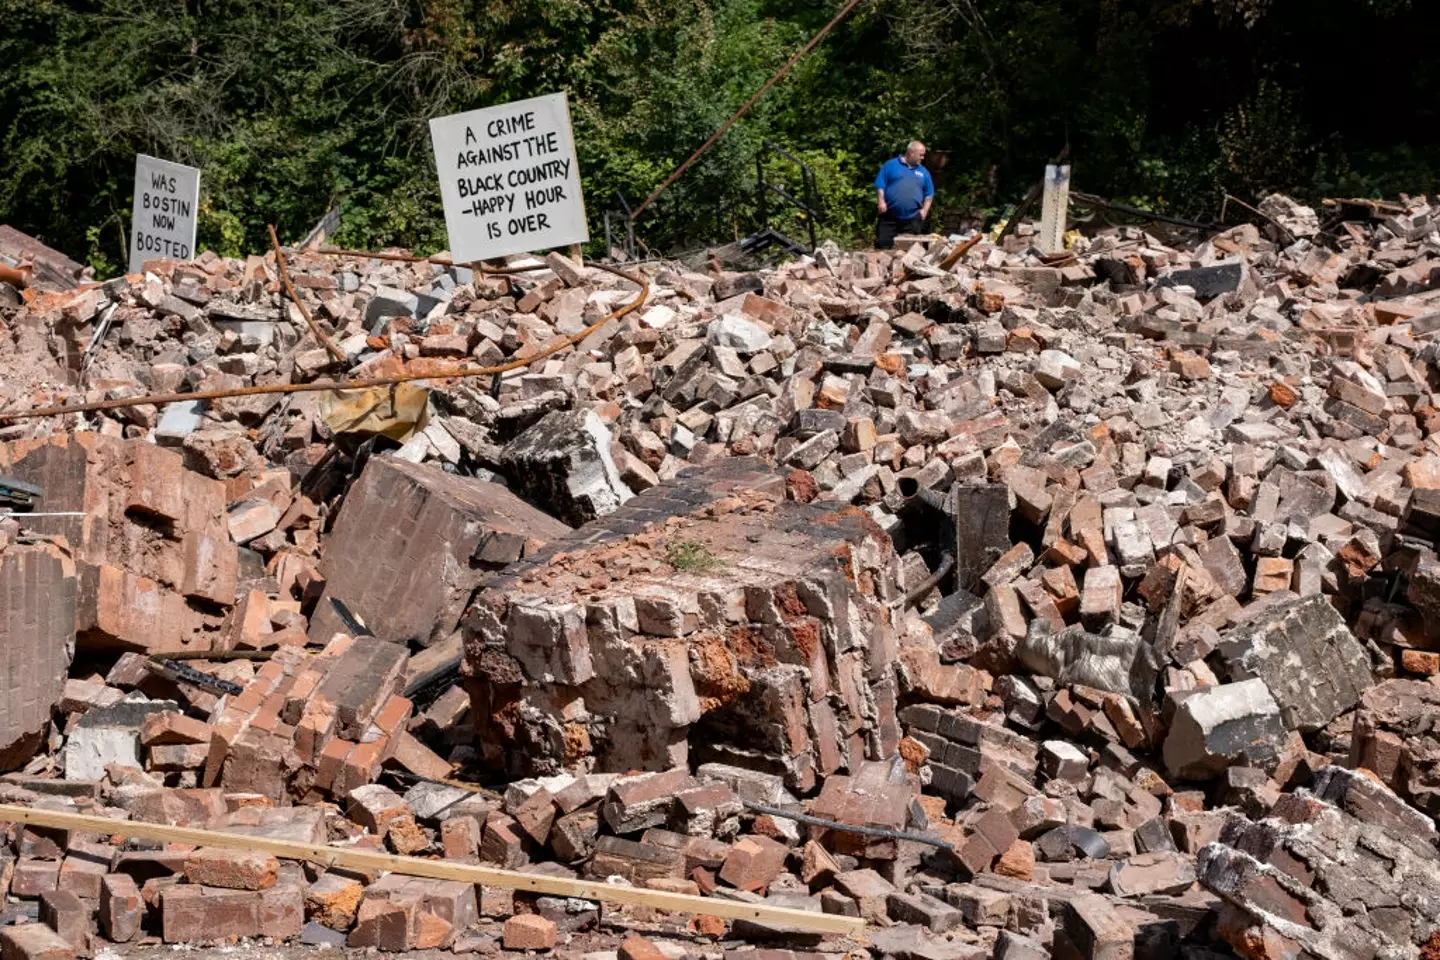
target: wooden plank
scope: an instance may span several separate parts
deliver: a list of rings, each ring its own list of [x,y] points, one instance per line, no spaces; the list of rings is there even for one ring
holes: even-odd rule
[[[306,860],[332,867],[389,871],[405,875],[478,884],[556,896],[569,897],[784,926],[799,930],[859,937],[865,932],[864,919],[772,906],[658,891],[599,882],[530,874],[491,867],[396,855],[378,851],[341,848],[209,830],[121,820],[0,804],[0,821],[137,839],[261,851],[286,859]]]

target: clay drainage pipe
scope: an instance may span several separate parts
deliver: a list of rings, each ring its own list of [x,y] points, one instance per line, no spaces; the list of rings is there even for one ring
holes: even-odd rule
[[[454,368],[385,377],[348,380],[327,380],[296,384],[272,384],[233,389],[150,395],[24,410],[0,410],[0,421],[6,421],[127,408],[140,405],[212,400],[255,395],[354,390],[425,380],[439,381],[500,374],[531,365],[577,344],[610,322],[620,319],[639,308],[649,296],[651,286],[644,278],[605,264],[593,263],[592,267],[608,272],[637,285],[640,289],[636,297],[573,336],[534,355],[487,367],[459,366]],[[323,248],[319,252],[327,255],[360,257],[408,262],[426,262],[456,267],[451,259]],[[458,264],[485,275],[512,275],[548,269],[544,264],[531,267],[493,268],[478,263]],[[284,256],[277,246],[277,260],[284,272]],[[298,305],[298,299],[287,283],[287,291]]]

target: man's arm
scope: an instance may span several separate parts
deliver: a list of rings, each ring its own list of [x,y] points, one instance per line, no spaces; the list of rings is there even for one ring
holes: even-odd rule
[[[883,214],[887,212],[887,205],[885,199],[884,188],[877,188],[877,201],[879,213]]]
[[[923,219],[928,218],[934,196],[934,189],[933,180],[928,170],[922,167],[924,174],[923,180],[924,184],[924,197],[919,216]]]

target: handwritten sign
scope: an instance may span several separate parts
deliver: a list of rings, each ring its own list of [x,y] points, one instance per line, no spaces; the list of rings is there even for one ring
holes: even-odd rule
[[[434,119],[430,123],[451,254],[459,263],[587,241],[588,231],[566,94],[560,93]]]
[[[140,273],[146,260],[163,258],[187,260],[194,257],[200,173],[198,169],[141,154],[137,155],[129,259],[129,273]]]

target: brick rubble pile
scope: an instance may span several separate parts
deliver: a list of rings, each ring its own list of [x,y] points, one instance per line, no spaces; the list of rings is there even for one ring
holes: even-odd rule
[[[951,241],[904,237],[897,252],[835,250],[754,274],[649,263],[647,302],[556,355],[497,377],[442,379],[448,367],[523,360],[591,326],[634,297],[634,284],[552,254],[520,276],[306,253],[289,260],[300,296],[347,359],[332,358],[281,292],[274,257],[151,262],[143,276],[0,296],[0,396],[6,407],[420,372],[434,378],[366,392],[254,395],[13,421],[0,427],[0,474],[43,488],[35,516],[0,519],[0,650],[8,685],[0,719],[0,799],[51,809],[412,855],[865,918],[859,945],[770,926],[285,860],[268,855],[11,825],[0,853],[5,957],[90,956],[110,943],[264,937],[386,950],[553,951],[578,957],[767,960],[859,950],[898,960],[1156,957],[1415,957],[1440,955],[1440,738],[1433,718],[1440,707],[1440,238],[1424,201],[1316,213],[1277,195],[1260,207],[1271,220],[1175,247],[1136,227],[1100,229],[1059,258],[1040,258],[1029,226],[942,269]]]

